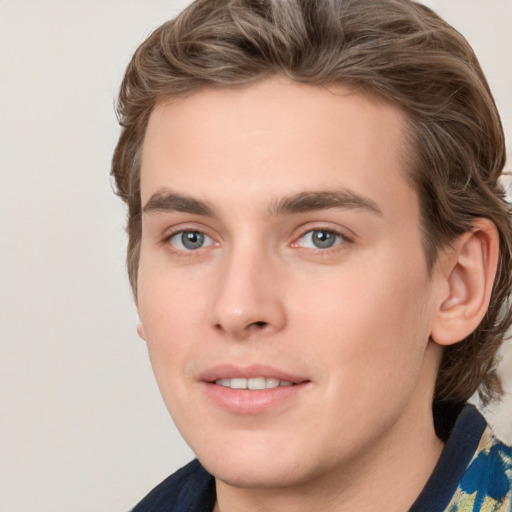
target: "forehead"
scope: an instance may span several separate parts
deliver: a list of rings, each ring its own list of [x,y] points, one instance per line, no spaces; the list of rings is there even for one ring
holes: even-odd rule
[[[404,153],[406,148],[405,119],[399,108],[377,97],[352,91],[341,84],[324,87],[299,84],[278,76],[247,86],[234,88],[204,89],[185,97],[171,98],[160,102],[151,114],[144,143],[141,176],[141,190],[143,204],[160,189],[171,188],[180,192],[190,192],[191,184],[198,195],[214,195],[218,191],[249,200],[255,197],[284,194],[332,187],[354,189],[359,193],[369,197],[387,192],[388,199],[393,197],[397,183],[410,196],[416,196],[403,178],[406,174]]]

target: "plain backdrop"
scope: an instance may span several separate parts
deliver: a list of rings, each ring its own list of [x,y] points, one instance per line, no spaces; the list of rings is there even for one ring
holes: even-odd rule
[[[136,317],[124,268],[124,209],[111,190],[108,167],[118,132],[113,105],[124,67],[138,44],[158,25],[174,15],[188,2],[175,0],[59,0],[0,0],[0,512],[95,512],[126,511],[154,485],[193,456],[168,417],[151,372],[144,343],[135,336]],[[466,35],[479,56],[495,94],[510,142],[512,130],[512,69],[509,62],[512,45],[512,0],[432,0],[428,2]],[[512,438],[512,401],[509,394],[501,406],[486,413],[503,436]],[[512,348],[505,349],[502,369],[508,389],[512,393]]]

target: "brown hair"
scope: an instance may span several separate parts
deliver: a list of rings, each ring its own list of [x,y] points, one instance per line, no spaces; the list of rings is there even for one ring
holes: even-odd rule
[[[435,394],[436,401],[466,400],[479,388],[484,402],[500,394],[501,386],[496,371],[496,356],[512,317],[508,298],[512,282],[510,213],[499,178],[505,164],[505,144],[500,118],[486,80],[471,47],[459,33],[428,8],[409,0],[197,0],[174,19],[157,28],[137,50],[127,68],[118,99],[118,114],[122,130],[113,158],[112,169],[119,196],[128,204],[128,272],[135,295],[141,234],[141,209],[139,180],[142,146],[149,117],[156,103],[166,97],[188,94],[203,87],[226,87],[247,84],[280,72],[296,82],[314,85],[341,83],[379,95],[399,106],[406,115],[409,133],[411,178],[419,197],[426,259],[431,270],[435,262],[438,250],[459,235],[471,230],[473,218],[486,217],[493,221],[499,232],[500,244],[499,266],[488,311],[477,330],[461,342],[445,349],[438,376]]]

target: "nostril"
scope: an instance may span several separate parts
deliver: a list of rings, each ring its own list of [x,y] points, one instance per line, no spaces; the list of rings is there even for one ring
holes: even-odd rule
[[[249,325],[253,325],[257,327],[265,327],[267,324],[267,322],[261,321],[256,321],[258,322],[254,322],[251,324]]]

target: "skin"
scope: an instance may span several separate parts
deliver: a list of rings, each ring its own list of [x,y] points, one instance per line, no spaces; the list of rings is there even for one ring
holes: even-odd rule
[[[280,510],[374,510],[376,502],[384,511],[407,510],[421,491],[443,448],[434,431],[430,405],[442,347],[428,340],[449,293],[446,268],[448,259],[443,253],[429,276],[421,242],[418,198],[405,178],[403,116],[397,107],[339,86],[328,89],[292,83],[281,76],[245,87],[216,90],[207,89],[158,104],[150,118],[142,157],[141,192],[144,207],[137,301],[141,324],[138,331],[146,341],[158,385],[175,423],[204,466],[217,478],[218,511]],[[220,364],[248,372],[255,363],[288,374],[301,383],[285,398],[259,403],[256,390],[235,394],[230,408],[216,402],[206,378]],[[203,244],[194,249],[183,245],[182,231],[190,231],[193,242],[203,235]],[[332,247],[317,247],[314,237],[333,240]]]

